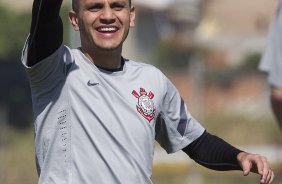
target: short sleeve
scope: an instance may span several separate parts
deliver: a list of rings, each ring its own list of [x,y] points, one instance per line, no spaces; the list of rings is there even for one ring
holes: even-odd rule
[[[71,55],[71,50],[67,47],[62,45],[52,54],[31,67],[27,66],[27,56],[28,46],[27,41],[22,54],[22,63],[25,68],[29,78],[32,96],[34,117],[38,116],[44,109],[48,104],[52,103],[52,99],[56,98],[59,95],[62,88],[65,85],[66,77],[74,61]]]
[[[164,95],[161,107],[161,111],[156,124],[156,139],[159,143],[167,152],[167,153],[171,153],[176,152],[182,149],[188,145],[200,136],[204,131],[204,129],[200,123],[195,119],[192,116],[189,112],[185,103],[181,97],[178,91],[172,83],[165,77],[164,78],[165,87],[164,91]]]
[[[282,87],[282,36],[281,32],[282,28],[282,3],[280,3],[275,17],[269,32],[265,49],[263,53],[262,58],[259,65],[259,69],[262,71],[266,72],[268,75],[268,82],[272,85],[279,87]]]
[[[32,86],[50,85],[63,76],[66,72],[67,65],[71,64],[72,62],[72,58],[70,49],[65,46],[61,45],[56,51],[49,56],[42,60],[38,63],[31,67],[27,66],[27,62],[28,44],[29,36],[23,48],[21,61],[25,68],[30,79],[30,82]]]

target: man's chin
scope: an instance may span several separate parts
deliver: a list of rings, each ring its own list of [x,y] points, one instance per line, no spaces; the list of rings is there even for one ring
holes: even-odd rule
[[[122,46],[121,44],[119,45],[115,45],[101,46],[97,46],[97,50],[107,52],[120,51]]]

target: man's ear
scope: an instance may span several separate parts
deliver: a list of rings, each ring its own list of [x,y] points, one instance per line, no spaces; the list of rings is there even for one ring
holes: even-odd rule
[[[75,31],[79,31],[78,21],[77,14],[75,11],[71,10],[71,12],[70,10],[68,15],[70,22],[72,25]]]
[[[136,11],[134,6],[133,5],[130,9],[130,27],[134,27],[135,25],[135,21]]]

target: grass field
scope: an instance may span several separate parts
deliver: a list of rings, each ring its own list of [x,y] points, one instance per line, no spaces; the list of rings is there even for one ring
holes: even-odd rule
[[[5,139],[3,144],[0,148],[0,162],[1,160],[0,168],[1,172],[0,173],[0,183],[3,184],[33,184],[37,183],[37,176],[35,167],[34,150],[33,134],[32,130],[20,131],[21,132],[11,129],[6,129],[5,135]]]
[[[5,127],[1,127],[2,131],[0,146],[0,184],[37,184],[37,178],[34,155],[33,130],[18,131],[10,128],[2,129]],[[188,165],[184,164],[172,164],[154,165],[153,170],[153,175],[152,179],[155,184],[239,184],[258,184],[258,178],[254,173],[247,177],[243,177],[241,172],[237,171],[222,172],[212,171],[195,164]],[[281,135],[274,122],[261,119],[260,121],[256,120],[247,120],[240,117],[234,118],[236,117],[220,116],[226,120],[220,120],[215,117],[209,119],[210,124],[206,126],[213,132],[236,144],[246,143],[246,139],[247,137],[249,141],[247,143],[254,145],[255,144],[277,144],[281,143]],[[276,173],[276,178],[274,184],[282,184],[282,170],[281,163],[279,164],[272,163],[272,166]],[[230,122],[228,128],[224,128],[218,125],[218,123]]]
[[[241,171],[229,171],[225,172],[215,171],[210,170],[195,164],[193,164],[188,167],[183,166],[164,165],[166,166],[154,166],[153,178],[154,184],[259,184],[259,179],[258,175],[252,173],[245,177],[243,176]],[[275,179],[273,184],[282,184],[282,175],[281,164],[279,170],[278,165],[272,165],[276,173]]]

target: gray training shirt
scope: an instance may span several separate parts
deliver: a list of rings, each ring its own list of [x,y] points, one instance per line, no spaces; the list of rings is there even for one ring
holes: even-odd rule
[[[126,60],[122,71],[110,72],[99,69],[78,49],[71,49],[63,45],[51,55],[32,67],[26,67],[27,49],[27,43],[23,51],[22,61],[25,66],[30,79],[33,107],[35,119],[35,137],[36,155],[40,184],[145,184],[152,183],[151,179],[155,140],[169,153],[175,152],[185,147],[200,136],[204,132],[204,128],[190,115],[176,88],[172,84],[160,71],[151,65]]]
[[[269,32],[266,48],[262,56],[262,59],[260,63],[259,68],[260,70],[268,73],[268,80],[271,85],[282,88],[282,33],[281,35],[282,27],[282,1],[280,0],[278,9],[277,10],[276,16],[272,24],[271,28]]]

